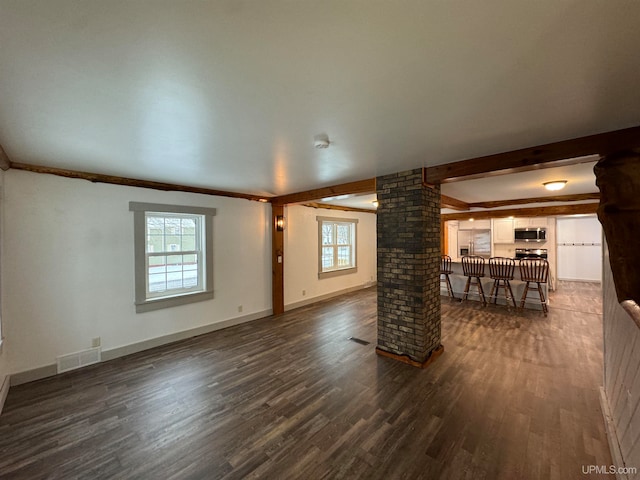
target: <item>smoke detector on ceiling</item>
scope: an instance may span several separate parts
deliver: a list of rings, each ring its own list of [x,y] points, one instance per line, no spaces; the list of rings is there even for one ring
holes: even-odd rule
[[[328,136],[325,134],[319,134],[321,135],[316,135],[314,138],[314,147],[317,149],[325,149],[329,147],[330,143]]]

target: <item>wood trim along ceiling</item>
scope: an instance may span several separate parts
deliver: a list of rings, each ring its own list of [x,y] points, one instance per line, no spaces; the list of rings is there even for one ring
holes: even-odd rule
[[[1,144],[0,147],[0,169],[5,171],[11,168],[12,164],[2,146]]]
[[[522,199],[505,200],[499,201],[477,202],[467,204],[471,208],[493,208],[514,205],[533,203],[556,202],[569,202],[591,200],[600,200],[600,195],[599,191],[594,193],[563,195],[558,195],[543,197],[538,197]]]
[[[83,179],[95,183],[103,183],[153,189],[165,191],[177,191],[227,197],[238,198],[262,202],[270,202],[269,197],[263,197],[255,195],[206,188],[196,187],[145,180],[71,170],[28,164],[11,162],[10,167],[14,169],[28,171],[38,173],[52,174],[69,178]]]
[[[324,198],[343,195],[354,194],[370,194],[376,192],[376,179],[372,178],[338,185],[320,188],[271,198],[272,204],[283,205],[298,203],[309,202]]]
[[[592,162],[594,158],[579,158],[591,155],[598,155],[602,156],[623,150],[632,150],[640,148],[640,126],[629,128],[572,139],[481,157],[425,168],[425,182],[432,184],[443,183],[475,178],[519,172],[588,162]]]
[[[367,213],[372,214],[376,214],[376,210],[372,210],[352,207],[343,206],[326,204],[322,204],[315,202],[310,202],[308,203],[303,203],[302,206],[313,208],[325,209],[334,210],[354,212]]]
[[[458,199],[441,194],[441,208],[450,208],[456,210],[469,210],[470,207],[468,203]]]
[[[440,216],[444,221],[455,220],[467,220],[470,218],[478,219],[501,218],[511,216],[528,217],[562,215],[589,214],[596,213],[599,202],[591,202],[593,203],[540,207],[507,209],[482,211],[473,211],[462,213],[444,214]]]

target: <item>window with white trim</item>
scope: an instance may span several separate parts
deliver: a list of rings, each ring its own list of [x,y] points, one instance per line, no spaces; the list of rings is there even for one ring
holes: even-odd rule
[[[341,274],[354,273],[357,271],[356,239],[357,237],[357,219],[322,217],[318,216],[318,252],[319,278],[325,278]]]
[[[215,214],[215,209],[209,208],[130,202],[130,210],[134,212],[135,274],[135,297],[136,311],[139,313],[213,298],[212,239],[212,218]]]

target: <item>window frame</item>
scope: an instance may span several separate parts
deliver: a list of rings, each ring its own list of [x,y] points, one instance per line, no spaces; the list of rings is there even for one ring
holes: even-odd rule
[[[213,295],[213,218],[216,214],[216,208],[160,204],[137,202],[129,202],[129,210],[134,213],[134,259],[135,281],[135,300],[136,314],[191,303],[212,299]],[[173,214],[202,215],[203,219],[201,227],[202,243],[199,250],[203,257],[199,264],[204,271],[199,274],[203,283],[202,288],[196,291],[184,290],[161,296],[149,295],[147,281],[147,254],[146,247],[147,243],[146,220],[147,213],[165,214],[169,217]]]
[[[358,254],[357,241],[357,229],[358,219],[350,218],[331,217],[317,216],[316,219],[318,223],[318,279],[329,278],[341,275],[356,273],[358,262],[357,258]],[[322,237],[322,228],[324,223],[329,223],[333,224],[335,229],[337,224],[350,224],[352,229],[352,264],[351,266],[324,271],[322,261],[323,248]],[[334,250],[334,260],[336,260],[336,253]],[[334,248],[337,248],[337,244],[334,244]],[[335,233],[337,236],[337,230],[336,228]]]

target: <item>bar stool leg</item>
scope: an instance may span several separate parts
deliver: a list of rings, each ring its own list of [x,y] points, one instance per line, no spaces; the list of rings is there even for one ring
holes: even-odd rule
[[[461,301],[463,301],[467,300],[471,281],[471,277],[467,277],[467,280],[464,291]]]
[[[528,280],[525,285],[525,288],[522,297],[521,296],[520,308],[524,308],[525,302],[527,295],[529,287],[530,282]]]
[[[514,295],[511,288],[510,281],[508,280],[506,280],[506,285],[508,288],[509,294],[515,308],[517,308],[517,307]],[[507,293],[506,287],[505,290],[505,297]],[[508,303],[508,298],[507,300],[507,305]]]
[[[494,280],[489,297],[489,302],[490,304],[494,296],[494,292],[495,290],[496,298],[496,303],[497,301],[497,297],[499,289],[499,285],[500,281],[499,279],[494,279]]]
[[[480,279],[480,277],[475,277],[477,282],[477,285],[480,295],[482,299],[483,306],[486,306],[487,304],[486,298],[485,297],[484,292]]]
[[[449,274],[446,274],[446,279],[448,291],[451,297],[455,299],[456,298],[454,294],[450,280]]]
[[[548,310],[546,303],[545,294],[544,296],[543,290],[540,283],[539,282],[537,283],[538,289],[538,290],[541,302],[542,309],[544,313],[545,316],[547,316]]]

